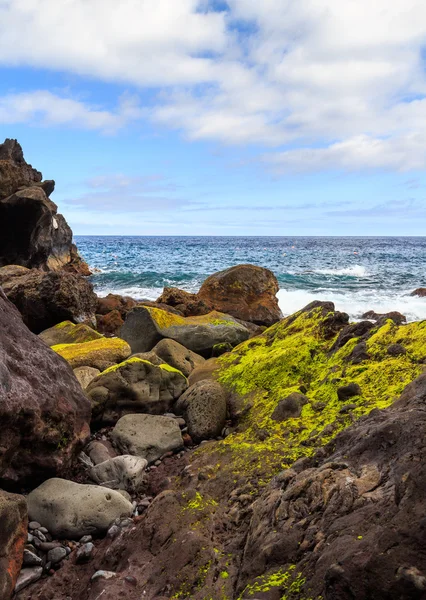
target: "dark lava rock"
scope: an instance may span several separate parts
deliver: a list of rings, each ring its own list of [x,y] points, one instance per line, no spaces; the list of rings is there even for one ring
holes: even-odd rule
[[[21,567],[23,561],[24,549],[27,539],[27,505],[24,497],[17,495],[8,493],[0,490],[0,599],[5,600],[11,598]]]
[[[14,267],[11,275],[11,267],[0,268],[0,281],[8,298],[19,310],[25,323],[31,331],[38,333],[61,322],[69,320],[75,323],[84,323],[93,325],[95,321],[96,296],[91,283],[85,278],[76,274],[64,272],[45,272],[34,269],[23,272],[21,268]]]
[[[420,287],[422,288],[418,288],[411,293],[410,296],[425,297],[426,297],[426,288]]]
[[[393,344],[391,344],[387,349],[387,353],[391,356],[396,357],[401,356],[406,354],[407,352],[406,348],[401,344],[397,343]]]
[[[303,406],[307,404],[309,400],[306,396],[300,393],[294,392],[288,396],[284,399],[280,401],[273,412],[271,416],[272,419],[278,422],[281,422],[289,418],[297,418],[301,416]]]
[[[382,314],[378,314],[371,310],[363,314],[362,317],[364,319],[370,319],[376,322],[375,327],[384,325],[388,319],[392,320],[396,325],[401,325],[407,321],[406,317],[397,311],[393,311],[388,313]]]
[[[336,351],[345,346],[345,345],[350,339],[357,338],[367,337],[369,333],[374,326],[374,324],[369,321],[362,321],[360,322],[351,324],[344,327],[340,332],[336,340],[331,349],[331,351]]]
[[[0,291],[0,485],[17,488],[28,483],[34,484],[48,477],[65,472],[74,457],[88,437],[91,406],[68,364],[51,350],[36,336],[29,332],[17,310]]]
[[[348,385],[338,388],[337,391],[338,399],[341,401],[345,401],[352,397],[361,395],[361,389],[359,385],[355,383],[349,383]]]
[[[354,348],[350,355],[347,357],[347,361],[353,364],[360,364],[365,361],[370,359],[370,357],[367,351],[367,346],[366,342],[362,341],[357,344]]]
[[[190,293],[175,287],[165,287],[161,296],[157,299],[157,303],[167,305],[176,309],[181,314],[184,316],[194,316],[206,314],[212,310],[210,304],[199,298],[197,294]]]

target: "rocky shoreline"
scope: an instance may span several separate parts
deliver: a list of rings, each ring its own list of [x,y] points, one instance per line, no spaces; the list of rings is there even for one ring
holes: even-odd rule
[[[22,150],[14,139],[0,145],[0,230],[4,232],[0,250],[0,597],[5,600],[191,599],[198,600],[421,600],[426,598],[425,513],[426,322],[406,323],[402,314],[370,315],[354,324],[330,302],[316,302],[283,319],[276,298],[278,283],[272,271],[244,264],[210,276],[196,295],[168,287],[156,302],[141,302],[115,295],[97,298],[64,218],[49,198],[55,186],[24,161]]]

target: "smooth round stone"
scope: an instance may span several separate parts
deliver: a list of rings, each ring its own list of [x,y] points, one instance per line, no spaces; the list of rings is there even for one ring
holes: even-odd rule
[[[67,555],[66,549],[63,547],[58,547],[49,551],[47,555],[47,560],[53,565],[54,565],[62,561]]]
[[[35,530],[40,528],[41,526],[41,524],[35,521],[31,521],[28,526],[29,529],[31,530]]]
[[[78,541],[82,544],[86,544],[93,541],[91,540],[93,539],[91,535],[85,535]]]

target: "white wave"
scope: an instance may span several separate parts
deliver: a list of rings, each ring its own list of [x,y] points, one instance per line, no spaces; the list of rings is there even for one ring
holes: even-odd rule
[[[314,300],[331,301],[335,304],[336,309],[348,313],[351,320],[360,320],[363,314],[369,310],[373,310],[378,313],[385,313],[393,311],[398,311],[405,315],[408,321],[426,320],[426,298],[412,297],[404,293],[398,293],[370,291],[365,290],[357,292],[351,290],[340,292],[334,290],[320,289],[314,291],[302,290],[282,290],[277,293],[279,305],[284,315],[289,315],[301,309]]]
[[[148,300],[153,301],[157,299],[163,292],[163,288],[148,288],[136,286],[131,286],[127,287],[119,287],[115,288],[113,287],[109,288],[105,287],[94,289],[99,297],[105,297],[109,294],[117,294],[123,296],[129,296],[137,300]]]
[[[349,276],[358,278],[362,278],[370,276],[369,272],[364,266],[360,265],[354,265],[349,267],[344,268],[328,269],[317,269],[312,271],[313,273],[325,275],[345,276]]]

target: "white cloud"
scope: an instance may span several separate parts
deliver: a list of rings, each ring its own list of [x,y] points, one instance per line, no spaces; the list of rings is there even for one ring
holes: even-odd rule
[[[53,0],[0,0],[0,64],[12,66],[27,65],[57,69],[139,87],[155,86],[164,89],[150,115],[154,122],[182,131],[189,140],[211,140],[229,144],[253,144],[280,148],[266,160],[280,170],[337,168],[352,169],[380,168],[404,170],[426,168],[426,80],[421,51],[426,44],[426,2],[419,0],[228,0],[229,11],[210,11],[208,0]],[[73,123],[96,129],[113,130],[144,115],[137,106],[120,107],[113,113],[62,98],[55,100],[39,91],[38,103],[49,105],[44,112],[46,123]],[[22,96],[16,118],[29,120],[36,111],[25,109]],[[3,99],[0,116],[13,114],[13,107]]]

